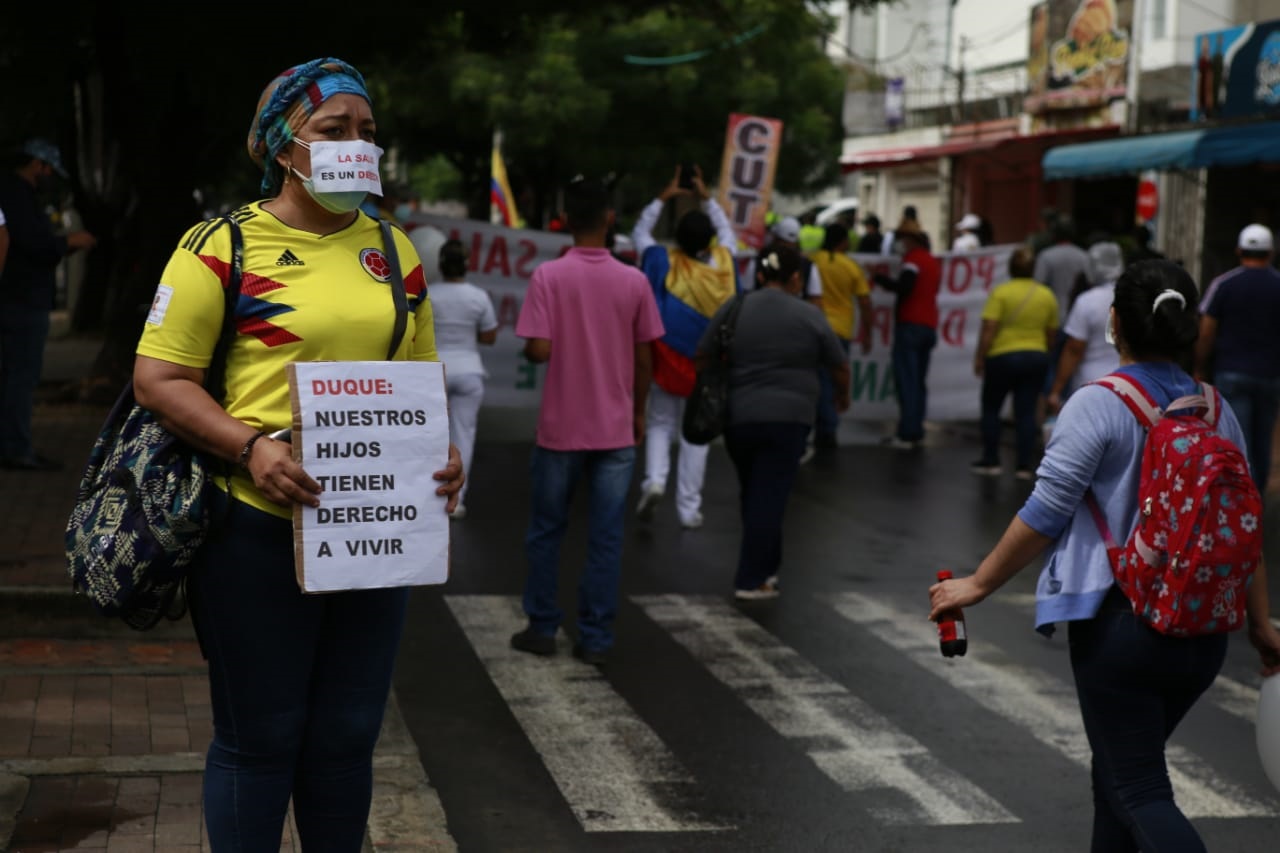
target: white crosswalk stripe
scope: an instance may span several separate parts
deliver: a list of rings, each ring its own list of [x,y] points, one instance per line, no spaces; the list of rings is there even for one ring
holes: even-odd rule
[[[510,649],[509,636],[526,622],[518,596],[445,596],[446,601],[494,683],[542,759],[583,829],[588,832],[670,832],[732,829],[674,810],[682,791],[692,794],[697,782],[656,735],[597,671],[565,654],[543,658]]]
[[[889,789],[898,793],[895,804],[873,807],[873,814],[882,822],[893,825],[1014,823],[1019,819],[967,779],[939,762],[927,749],[840,684],[832,680],[718,596],[636,596],[631,599],[779,734],[801,746],[822,772],[846,790],[862,792]]]
[[[988,710],[1015,723],[1069,759],[1088,768],[1090,752],[1079,718],[1073,687],[1054,677],[1001,660],[998,666],[988,661],[999,657],[998,650],[976,652],[971,645],[969,656],[961,661],[949,661],[939,655],[936,634],[924,620],[920,611],[907,612],[857,593],[847,592],[835,595],[830,603],[842,617],[864,628],[938,678],[963,692]],[[1280,803],[1260,801],[1235,784],[1226,781],[1201,759],[1180,745],[1170,745],[1166,753],[1170,776],[1178,802],[1184,813],[1193,818],[1275,817],[1280,814]]]

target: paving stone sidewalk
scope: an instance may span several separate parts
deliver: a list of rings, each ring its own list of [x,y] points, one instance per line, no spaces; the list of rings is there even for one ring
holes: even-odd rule
[[[99,617],[70,590],[62,555],[63,529],[87,453],[109,407],[103,403],[74,402],[74,382],[87,374],[96,342],[53,338],[47,350],[45,376],[32,425],[37,449],[64,462],[60,472],[0,472],[0,739],[0,852],[21,853],[68,850],[102,850],[111,853],[209,850],[201,807],[203,753],[211,737],[211,713],[204,664],[187,619],[141,633]],[[366,851],[455,851],[439,800],[426,776],[393,694],[375,756],[374,797],[365,846]],[[280,850],[300,850],[289,820]]]

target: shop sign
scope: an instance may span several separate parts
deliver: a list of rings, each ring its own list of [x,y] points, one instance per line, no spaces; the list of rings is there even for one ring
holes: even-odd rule
[[[1280,20],[1270,20],[1197,35],[1194,43],[1195,59],[1192,65],[1192,83],[1190,119],[1196,121],[1224,118],[1268,117],[1280,114]]]
[[[1133,0],[1047,0],[1031,8],[1028,69],[1029,89],[1025,104],[1028,113],[1039,114],[1055,110],[1077,110],[1106,107],[1109,102],[1125,97],[1129,58]]]

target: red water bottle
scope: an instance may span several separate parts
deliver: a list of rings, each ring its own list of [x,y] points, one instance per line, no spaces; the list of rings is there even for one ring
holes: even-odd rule
[[[941,653],[945,657],[964,656],[967,650],[967,635],[965,622],[962,610],[958,607],[941,612],[936,621],[939,636]],[[937,574],[938,581],[944,581],[952,578],[952,572],[948,570],[940,570]]]

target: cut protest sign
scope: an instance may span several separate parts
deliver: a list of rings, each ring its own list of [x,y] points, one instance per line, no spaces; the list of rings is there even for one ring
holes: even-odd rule
[[[449,520],[433,474],[447,465],[449,440],[443,364],[431,362],[317,362],[289,364],[288,375],[293,412],[293,456],[323,488],[319,507],[296,506],[294,513],[295,564],[299,584],[305,593],[443,583],[447,579],[449,560]]]
[[[726,212],[740,241],[749,248],[758,249],[764,245],[766,234],[765,216],[770,207],[777,160],[782,140],[782,123],[776,119],[731,113],[727,130],[721,170],[719,203]]]

